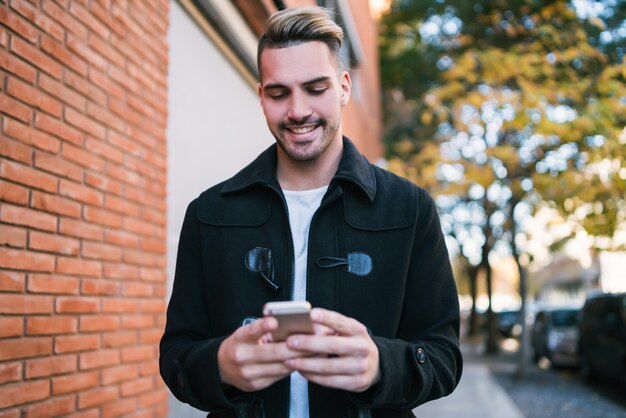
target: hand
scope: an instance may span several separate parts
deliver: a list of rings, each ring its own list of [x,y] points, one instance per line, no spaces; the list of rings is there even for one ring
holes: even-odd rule
[[[292,335],[287,340],[287,347],[294,350],[317,355],[318,356],[299,356],[286,359],[285,364],[293,370],[297,370],[309,381],[328,387],[358,392],[362,392],[368,389],[380,379],[379,356],[378,348],[371,338],[365,326],[356,320],[332,311],[319,308],[314,308],[311,313],[312,319],[315,323],[334,330],[334,335]]]
[[[223,341],[218,350],[218,365],[221,380],[224,384],[234,386],[243,391],[249,392],[263,389],[293,372],[285,364],[286,360],[295,356],[303,355],[298,351],[289,350],[285,342],[272,343],[268,333],[277,328],[278,324],[276,319],[272,317],[258,319],[254,323],[241,327]]]

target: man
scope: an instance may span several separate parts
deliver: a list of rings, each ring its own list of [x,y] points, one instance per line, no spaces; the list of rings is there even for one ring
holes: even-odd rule
[[[339,58],[343,33],[323,8],[288,9],[272,16],[258,46],[259,85],[258,92],[267,123],[277,143],[232,178],[205,191],[188,207],[181,233],[174,286],[161,345],[160,369],[164,380],[177,398],[216,417],[320,418],[347,417],[413,417],[411,410],[426,401],[450,394],[460,379],[462,359],[458,347],[459,308],[456,290],[435,206],[425,191],[368,163],[347,138],[342,137],[341,112],[350,97],[351,81]],[[262,307],[267,301],[310,300],[315,334],[289,336],[286,341],[273,341],[267,335],[278,326],[276,318],[262,316]]]

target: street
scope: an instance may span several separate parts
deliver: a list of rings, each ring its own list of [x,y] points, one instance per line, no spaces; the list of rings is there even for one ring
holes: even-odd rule
[[[578,368],[552,369],[546,361],[540,361],[539,365],[529,361],[526,365],[524,377],[518,377],[517,343],[512,340],[504,340],[500,346],[500,352],[496,354],[485,354],[481,338],[475,337],[470,339],[466,337],[462,342],[465,365],[465,371],[458,388],[450,397],[431,402],[417,408],[414,412],[418,417],[434,416],[438,418],[458,417],[539,418],[626,418],[626,389],[615,383],[596,381],[590,384],[582,382]]]

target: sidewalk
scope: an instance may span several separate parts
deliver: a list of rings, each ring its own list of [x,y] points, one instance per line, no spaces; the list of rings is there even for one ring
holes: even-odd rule
[[[464,366],[462,378],[457,388],[450,396],[430,402],[416,408],[413,412],[418,417],[456,418],[460,417],[469,418],[524,418],[524,416],[508,395],[493,378],[487,366],[469,363]]]
[[[447,397],[426,403],[413,410],[414,414],[419,418],[427,418],[431,417],[442,418],[526,418],[510,397],[493,376],[482,355],[480,345],[482,340],[476,337],[462,338],[461,345],[464,361],[463,373],[459,384],[453,393]]]

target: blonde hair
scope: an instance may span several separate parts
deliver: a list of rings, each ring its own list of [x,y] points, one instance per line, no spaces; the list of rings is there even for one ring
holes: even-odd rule
[[[261,75],[261,56],[264,49],[285,48],[313,41],[319,41],[326,44],[340,68],[341,62],[340,52],[343,40],[343,29],[333,20],[334,15],[331,10],[320,7],[304,7],[283,10],[274,14],[268,19],[265,33],[260,37],[257,52],[257,67]]]

